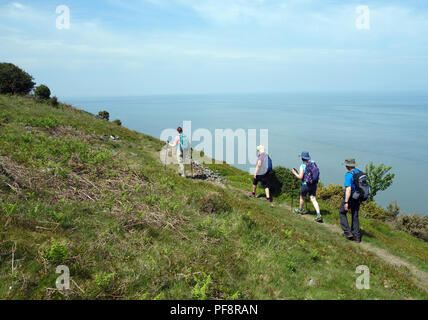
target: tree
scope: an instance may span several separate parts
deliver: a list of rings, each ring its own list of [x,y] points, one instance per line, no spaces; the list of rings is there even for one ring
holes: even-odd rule
[[[100,111],[98,115],[98,119],[99,117],[100,119],[109,121],[110,116],[108,112],[106,111]]]
[[[368,183],[370,187],[371,191],[370,196],[368,200],[372,202],[379,191],[384,191],[392,185],[395,174],[393,173],[389,173],[392,167],[388,167],[382,164],[377,167],[372,162],[366,167],[366,171],[368,178]]]
[[[10,63],[0,63],[0,94],[17,94],[22,95],[29,94],[34,87],[33,77],[18,67]]]
[[[49,88],[45,85],[41,85],[36,88],[34,93],[36,97],[43,100],[47,100],[50,99],[51,92]]]

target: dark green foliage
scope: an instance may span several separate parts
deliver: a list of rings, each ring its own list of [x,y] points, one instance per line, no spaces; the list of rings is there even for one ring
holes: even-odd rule
[[[293,190],[293,195],[296,196],[299,194],[300,186],[300,181],[292,174],[291,170],[280,166],[273,169],[270,175],[270,190],[273,196],[278,196],[285,193],[291,195],[291,191]]]
[[[368,178],[368,182],[370,186],[371,190],[369,201],[373,201],[375,197],[379,191],[384,191],[392,185],[395,174],[389,173],[392,167],[388,167],[383,164],[376,167],[372,162],[366,167],[366,171]]]
[[[117,119],[118,120],[115,120],[112,122],[119,126],[122,126],[122,124],[121,120]]]
[[[49,88],[45,85],[41,85],[37,87],[36,88],[34,94],[36,97],[37,98],[43,100],[47,100],[50,98],[51,92]]]
[[[34,87],[33,77],[18,67],[10,63],[0,63],[0,94],[17,94],[22,95],[29,94]]]
[[[428,216],[421,217],[418,213],[413,215],[402,215],[398,220],[396,224],[397,228],[423,240],[428,242]]]
[[[100,119],[109,121],[110,116],[108,112],[106,111],[100,111],[98,114],[98,118]]]
[[[50,101],[51,105],[54,107],[58,107],[59,103],[58,100],[59,99],[55,96],[51,98]]]

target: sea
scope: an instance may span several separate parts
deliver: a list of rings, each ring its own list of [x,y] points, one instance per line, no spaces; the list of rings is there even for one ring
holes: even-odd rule
[[[393,201],[397,202],[403,213],[413,213],[428,214],[428,210],[424,200],[428,184],[428,92],[400,93],[396,92],[382,93],[298,93],[159,95],[116,97],[70,97],[61,100],[96,115],[100,110],[107,110],[110,114],[110,120],[120,119],[125,127],[159,138],[165,129],[175,129],[186,121],[191,121],[192,130],[205,129],[212,133],[214,150],[215,130],[224,129],[244,129],[248,136],[249,130],[256,130],[259,144],[262,131],[268,134],[268,151],[275,166],[281,165],[290,168],[298,168],[301,161],[298,155],[303,151],[308,151],[320,168],[322,184],[344,184],[344,177],[346,170],[343,164],[345,158],[355,158],[360,169],[364,170],[366,165],[372,162],[376,165],[384,164],[392,167],[391,172],[395,174],[393,184],[387,190],[379,192],[375,199],[384,207]],[[249,157],[247,163],[237,164],[237,154],[233,165],[244,170],[249,170],[252,165]],[[218,158],[213,150],[213,157],[219,160],[227,160]]]

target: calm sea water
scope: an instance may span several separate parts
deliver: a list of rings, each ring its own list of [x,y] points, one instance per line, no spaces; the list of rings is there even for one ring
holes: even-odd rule
[[[428,179],[428,93],[396,94],[303,94],[198,95],[176,95],[110,98],[69,98],[65,101],[92,113],[97,113],[102,109],[110,112],[111,120],[120,119],[126,127],[157,137],[167,128],[175,128],[185,120],[192,120],[192,129],[205,128],[211,130],[214,137],[214,129],[269,129],[269,152],[275,165],[282,165],[290,168],[299,166],[298,154],[304,150],[308,150],[321,169],[321,179],[323,183],[344,184],[345,168],[341,165],[346,157],[355,157],[361,169],[372,160],[375,164],[383,163],[392,167],[396,177],[390,189],[379,193],[376,200],[385,205],[396,199],[403,212],[428,214],[424,201]],[[249,165],[237,167],[248,169]]]

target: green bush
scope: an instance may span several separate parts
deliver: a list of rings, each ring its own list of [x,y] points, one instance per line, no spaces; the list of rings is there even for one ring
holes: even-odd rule
[[[24,95],[29,94],[34,87],[33,77],[18,67],[10,63],[0,63],[0,94],[15,94]]]
[[[366,218],[371,218],[383,220],[387,217],[387,211],[378,205],[378,203],[373,201],[367,201],[369,202],[362,203],[360,211],[362,216]]]
[[[287,194],[291,195],[292,188],[293,190],[293,195],[298,197],[300,189],[300,181],[292,174],[291,170],[280,166],[273,169],[270,175],[269,180],[270,186],[270,190],[273,196],[278,196],[282,194]],[[292,187],[294,183],[294,188]]]
[[[43,100],[47,100],[50,99],[51,92],[49,88],[48,87],[44,85],[39,85],[41,86],[36,87],[34,94],[36,98]]]
[[[50,101],[51,105],[54,107],[58,107],[59,103],[58,100],[59,99],[55,96],[51,98]]]
[[[108,112],[106,111],[101,111],[99,112],[97,117],[100,119],[109,121],[110,116]]]
[[[122,124],[121,120],[117,119],[118,120],[114,120],[113,123],[119,126],[122,126]]]
[[[428,242],[428,216],[421,217],[418,213],[413,215],[402,215],[397,221],[396,226],[399,230],[404,231],[427,242]]]
[[[64,263],[67,258],[69,257],[70,253],[65,240],[61,242],[57,242],[53,237],[51,240],[51,245],[45,253],[44,258],[53,263]]]
[[[345,191],[343,187],[339,185],[333,185],[331,184],[327,187],[326,187],[322,185],[319,186],[317,192],[317,197],[322,200],[330,200],[336,196],[338,196],[342,199],[345,192]]]
[[[225,199],[225,193],[220,194],[215,192],[211,192],[201,197],[194,200],[197,206],[202,212],[210,214],[227,213],[231,212],[232,208],[227,199]]]

